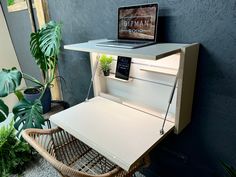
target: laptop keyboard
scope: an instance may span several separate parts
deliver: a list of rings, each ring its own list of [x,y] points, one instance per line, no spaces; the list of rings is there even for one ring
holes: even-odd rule
[[[143,44],[148,42],[146,41],[114,41],[112,42],[123,43],[136,44]]]
[[[118,45],[120,44],[125,45],[143,44],[147,43],[148,42],[140,41],[109,41],[105,43],[109,44]]]
[[[110,47],[125,48],[131,49],[134,48],[142,47],[147,45],[152,44],[152,42],[142,41],[108,41],[104,42],[101,42],[96,44],[96,45],[101,46]]]

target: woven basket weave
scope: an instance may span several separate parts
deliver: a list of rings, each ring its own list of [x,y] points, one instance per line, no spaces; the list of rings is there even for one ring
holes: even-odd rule
[[[43,157],[58,171],[61,176],[66,177],[114,177],[126,177],[131,176],[142,166],[148,163],[147,159],[139,161],[132,166],[129,172],[123,170],[111,162],[103,156],[94,150],[59,127],[54,129],[41,130],[39,129],[28,129],[23,131],[22,135],[25,140]]]

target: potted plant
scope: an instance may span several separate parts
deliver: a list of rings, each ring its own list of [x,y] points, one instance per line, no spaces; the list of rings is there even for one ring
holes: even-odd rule
[[[104,76],[109,76],[110,72],[110,69],[113,58],[111,56],[109,57],[104,54],[100,57],[99,62],[100,60],[100,65],[102,72],[103,70]]]
[[[44,125],[43,110],[42,105],[40,99],[42,98],[42,94],[41,93],[40,97],[33,101],[27,100],[22,93],[22,89],[18,89],[21,83],[22,78],[36,82],[38,82],[35,78],[33,81],[33,78],[19,71],[15,68],[11,68],[13,69],[2,69],[2,71],[0,71],[0,123],[4,121],[9,115],[9,112],[13,112],[13,117],[15,122],[14,127],[18,130],[17,135],[18,136],[20,135],[21,131],[27,128],[42,128],[42,125]],[[13,108],[12,111],[9,111],[8,107],[1,98],[7,97],[7,96],[11,94],[15,94],[19,100]],[[39,84],[41,84],[40,81]]]
[[[61,36],[61,24],[53,21],[51,21],[48,23],[43,27],[34,33],[31,34],[30,45],[30,50],[37,64],[40,68],[43,76],[44,83],[40,86],[40,85],[33,89],[34,92],[37,88],[43,95],[41,99],[41,100],[43,107],[43,112],[45,113],[51,110],[51,95],[50,88],[51,84],[55,78],[55,71],[57,64],[57,57],[60,51],[60,46],[62,37]]]
[[[20,135],[21,131],[27,128],[41,128],[44,123],[42,102],[51,85],[51,84],[55,77],[55,72],[57,61],[57,55],[59,54],[61,37],[61,25],[52,21],[47,24],[41,29],[36,32],[31,34],[30,48],[33,55],[36,61],[43,73],[44,78],[43,82],[41,82],[29,75],[19,71],[15,68],[9,69],[3,69],[0,72],[0,98],[6,97],[10,94],[15,94],[19,101],[13,108],[14,120],[15,121],[14,126],[18,131],[17,136]],[[36,84],[36,86],[33,90],[38,94],[34,99],[30,99],[22,93],[22,89],[17,89],[20,84],[22,79],[23,78],[30,81]],[[4,121],[8,117],[9,113],[9,109],[2,99],[0,99],[0,122]],[[26,92],[32,91],[32,88],[28,88]],[[40,94],[34,89],[39,90]],[[51,106],[51,97],[49,103]]]

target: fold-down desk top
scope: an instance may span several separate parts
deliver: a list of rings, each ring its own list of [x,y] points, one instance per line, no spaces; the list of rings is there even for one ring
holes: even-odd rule
[[[106,47],[97,46],[95,45],[99,42],[104,42],[109,40],[93,40],[95,41],[91,41],[83,43],[67,45],[63,47],[68,50],[78,51],[89,52],[93,52],[104,53],[113,55],[130,57],[135,58],[141,58],[149,60],[155,60],[174,54],[178,53],[182,50],[180,49],[186,47],[190,44],[165,43],[161,43],[134,49],[126,49],[122,48]]]
[[[101,97],[96,97],[88,101],[79,104],[59,113],[53,115],[50,119],[51,121],[88,145],[122,168],[128,171],[132,164],[142,157],[156,144],[169,132],[173,129],[174,125],[175,124],[167,121],[164,129],[166,134],[160,135],[159,131],[162,125],[163,120],[159,118],[115,102]]]

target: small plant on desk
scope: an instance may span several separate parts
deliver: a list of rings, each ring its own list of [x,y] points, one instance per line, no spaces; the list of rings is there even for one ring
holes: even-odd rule
[[[110,72],[110,69],[113,58],[111,56],[109,57],[104,54],[100,57],[100,61],[99,59],[101,68],[102,72],[103,70],[104,76],[109,76]]]

